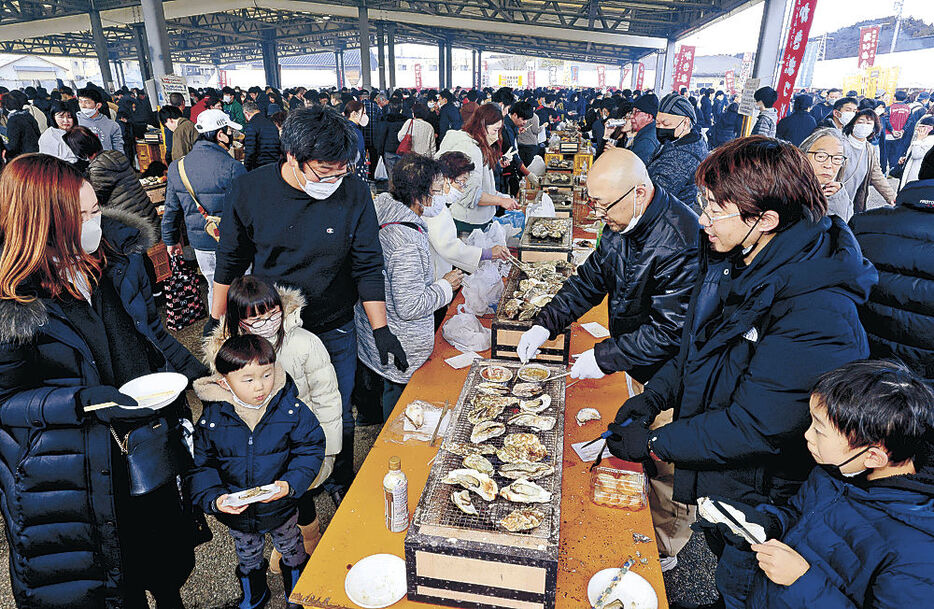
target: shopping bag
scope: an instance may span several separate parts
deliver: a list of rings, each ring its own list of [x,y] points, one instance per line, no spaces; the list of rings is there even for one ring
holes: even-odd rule
[[[494,261],[482,261],[479,266],[477,271],[464,277],[462,284],[462,291],[465,301],[465,311],[474,315],[479,316],[494,312],[495,307],[503,293],[504,286],[498,263]]]
[[[206,316],[206,308],[199,289],[200,276],[195,264],[186,260],[181,256],[170,256],[172,275],[165,281],[164,290],[166,305],[166,320],[165,325],[168,330],[178,331],[183,329]]]
[[[554,204],[549,194],[543,193],[539,202],[529,205],[526,212],[528,217],[540,217],[553,218],[556,216],[556,212]]]
[[[458,313],[444,323],[442,327],[442,336],[449,343],[462,352],[481,352],[491,348],[491,330],[482,325],[476,316],[466,311],[465,304],[460,304],[457,309]]]
[[[414,125],[414,119],[409,119],[409,126],[405,134],[397,147],[397,154],[401,156],[413,151],[413,136],[412,134]]]
[[[377,181],[385,181],[389,180],[389,176],[384,160],[384,159],[381,155],[374,171],[374,179]]]
[[[495,246],[506,246],[507,242],[507,232],[504,224],[497,222],[492,222],[486,230],[474,229],[465,241],[466,245],[483,249],[491,248]],[[502,277],[506,277],[511,269],[511,265],[507,261],[501,260],[489,260],[480,264],[493,264]]]

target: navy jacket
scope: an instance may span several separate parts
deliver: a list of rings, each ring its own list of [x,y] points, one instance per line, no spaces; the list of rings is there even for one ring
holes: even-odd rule
[[[260,113],[256,113],[246,124],[244,130],[244,167],[249,171],[263,165],[278,162],[280,154],[280,142],[278,129],[274,123]]]
[[[204,404],[204,410],[196,425],[195,438],[195,469],[192,475],[192,497],[195,504],[234,530],[253,533],[265,533],[283,524],[297,508],[297,499],[309,488],[321,467],[325,452],[325,437],[316,417],[306,405],[299,400],[295,384],[277,364],[275,393],[262,417],[253,430],[236,414],[229,391],[217,384],[215,377],[201,379],[194,384],[197,394]],[[215,501],[221,495],[272,483],[281,479],[289,484],[290,495],[270,503],[254,503],[238,516],[217,511]]]
[[[808,403],[811,389],[820,374],[869,355],[868,343],[857,312],[879,275],[864,257],[854,236],[838,217],[796,222],[777,235],[746,268],[738,268],[731,262],[702,248],[699,276],[689,307],[678,356],[665,365],[646,385],[661,408],[674,407],[676,420],[655,432],[654,450],[659,457],[675,464],[674,499],[689,504],[706,495],[718,495],[751,504],[786,501],[805,480],[813,464],[802,437],[810,421]]]
[[[712,126],[714,122],[713,109],[713,105],[711,99],[706,95],[701,97],[700,102],[700,112],[698,116],[698,126],[702,128],[708,128]]]
[[[439,115],[439,141],[443,140],[444,136],[448,130],[457,130],[461,128],[463,124],[459,109],[453,102],[447,102],[441,109]]]
[[[14,596],[19,609],[121,609],[124,591],[120,543],[121,521],[114,507],[114,484],[111,479],[113,451],[117,450],[107,425],[78,412],[75,394],[82,388],[102,384],[89,345],[70,323],[56,300],[40,297],[26,304],[0,299],[0,505],[10,546],[10,572]],[[124,213],[105,210],[102,225],[104,238],[124,256],[109,255],[106,270],[135,326],[164,360],[163,371],[179,371],[194,380],[208,370],[165,330],[154,302],[143,259],[155,239],[151,224]],[[164,565],[163,577],[184,580],[189,573],[173,573],[170,565]]]
[[[738,104],[732,103],[726,109],[713,127],[708,131],[707,135],[710,148],[715,148],[726,143],[739,136],[742,126],[742,118],[738,113]]]
[[[635,134],[630,150],[635,154],[647,165],[660,146],[656,133],[656,125],[654,121],[645,126]]]
[[[816,121],[809,112],[802,110],[796,110],[778,122],[776,132],[776,137],[789,142],[798,147],[804,140],[809,135],[816,129],[817,125]]]
[[[819,124],[827,118],[833,112],[833,104],[819,103],[813,106],[810,111],[811,116],[814,118],[816,123]]]
[[[930,380],[934,380],[934,179],[909,182],[898,194],[895,208],[884,206],[852,217],[850,224],[865,255],[879,269],[880,281],[871,293],[869,300],[859,312],[868,333],[871,355],[880,358],[899,358],[913,370]]]
[[[861,477],[847,482],[817,467],[786,508],[759,507],[779,517],[782,527],[781,540],[803,556],[810,566],[807,572],[790,586],[773,584],[760,570],[757,574],[747,605],[750,609],[795,609],[803,607],[833,609],[930,607],[934,601],[934,469],[928,467],[917,474],[868,481]]]
[[[666,143],[660,147],[647,165],[649,175],[655,184],[661,186],[673,196],[692,208],[696,209],[697,190],[694,176],[699,165],[710,152],[701,134],[695,131],[675,141]]]

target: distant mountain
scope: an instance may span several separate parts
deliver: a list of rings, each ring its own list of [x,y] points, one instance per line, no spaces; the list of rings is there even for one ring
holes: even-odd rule
[[[857,57],[859,44],[860,28],[866,26],[880,25],[878,54],[889,53],[895,26],[895,15],[889,17],[867,20],[848,26],[827,34],[828,40],[824,58],[828,60],[835,59]],[[914,17],[906,17],[901,20],[895,51],[909,51],[934,47],[934,26]],[[810,42],[815,41],[821,37],[813,37]]]

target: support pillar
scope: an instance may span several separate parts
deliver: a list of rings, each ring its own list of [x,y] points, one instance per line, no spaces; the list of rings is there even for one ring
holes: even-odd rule
[[[381,22],[377,22],[377,34],[378,56],[378,79],[379,89],[382,91],[386,91],[385,40],[384,24]]]
[[[669,40],[665,52],[657,55],[655,79],[655,92],[658,97],[661,98],[668,94],[671,90],[674,72],[675,50],[676,40]]]
[[[97,9],[93,0],[90,4],[91,8],[89,12],[95,50],[100,68],[103,88],[109,91],[114,90],[112,73],[110,65],[109,54],[101,20],[100,13]]]
[[[439,89],[442,89],[446,86],[445,81],[445,77],[447,72],[446,67],[446,54],[445,41],[441,38],[438,42],[439,53],[438,62]]]
[[[637,88],[638,76],[638,72],[639,62],[631,62],[631,83],[630,87],[634,92]]]
[[[476,87],[478,90],[482,87],[483,77],[483,72],[482,51],[478,49],[476,54],[477,68],[477,80]]]
[[[395,54],[395,23],[389,23],[388,26],[387,38],[388,54],[389,87],[390,91],[396,89],[396,77]]]
[[[170,54],[170,49],[166,23],[162,0],[141,0],[141,6],[149,53],[152,63],[153,74],[157,78],[169,74],[173,74],[174,70]]]
[[[445,60],[446,74],[445,78],[446,88],[452,89],[454,88],[453,81],[453,41],[449,38],[446,42],[446,56]]]
[[[770,86],[775,87],[777,83],[775,76],[778,71],[781,58],[781,46],[784,40],[784,18],[789,0],[765,0],[756,54],[753,68],[752,77],[760,79],[760,86]],[[745,83],[739,83],[740,89]]]
[[[477,61],[476,50],[471,50],[471,87],[476,89],[476,84],[478,80],[477,71]]]
[[[144,27],[142,24],[132,24],[131,28],[134,38],[141,77],[144,82],[153,78],[152,67],[146,52],[148,45],[146,38]]]
[[[263,40],[261,44],[264,71],[266,84],[277,89],[281,88],[280,68],[279,66],[275,30],[263,30]]]
[[[369,90],[371,86],[370,42],[369,37],[369,29],[368,10],[364,1],[358,8],[358,23],[360,43],[360,56],[361,84],[362,88]]]
[[[335,46],[335,63],[337,86],[338,89],[345,87],[344,79],[343,52],[344,51],[343,47],[339,42]]]

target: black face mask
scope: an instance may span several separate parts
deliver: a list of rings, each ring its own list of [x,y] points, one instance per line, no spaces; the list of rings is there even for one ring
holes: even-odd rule
[[[672,128],[664,128],[656,127],[656,134],[658,141],[662,144],[680,139],[676,135],[675,137],[675,132],[678,127]]]

